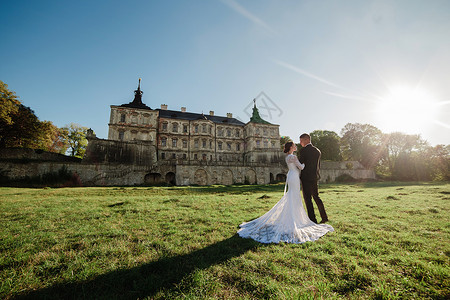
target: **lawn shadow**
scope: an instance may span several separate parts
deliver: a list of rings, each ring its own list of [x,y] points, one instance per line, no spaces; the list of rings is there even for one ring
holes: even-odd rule
[[[129,269],[123,269],[110,272],[82,282],[69,282],[57,284],[49,287],[31,291],[26,291],[20,295],[16,296],[15,299],[133,299],[149,297],[154,295],[162,289],[170,289],[175,287],[184,278],[196,270],[208,268],[210,266],[224,262],[231,258],[239,256],[248,251],[262,245],[250,239],[243,239],[236,234],[229,238],[188,254],[171,257],[165,257],[151,263]]]

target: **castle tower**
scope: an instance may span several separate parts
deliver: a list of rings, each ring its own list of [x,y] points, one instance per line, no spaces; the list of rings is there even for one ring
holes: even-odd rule
[[[254,105],[252,115],[249,122],[245,126],[245,143],[246,147],[245,152],[245,162],[270,163],[280,162],[280,146],[279,125],[273,124],[265,120],[260,116],[259,111],[256,105],[256,99],[254,99]]]
[[[127,104],[123,104],[119,106],[111,105],[111,110],[109,128],[108,139],[112,140],[125,141],[141,140],[146,141],[156,141],[156,137],[158,121],[158,110],[153,110],[142,102],[142,98],[143,92],[140,88],[141,78],[139,78],[138,88],[134,92],[134,99]]]

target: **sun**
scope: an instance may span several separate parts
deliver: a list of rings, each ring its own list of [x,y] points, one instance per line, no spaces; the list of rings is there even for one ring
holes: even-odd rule
[[[382,98],[378,103],[376,111],[378,121],[383,129],[389,132],[399,131],[404,133],[417,134],[422,132],[432,125],[434,119],[437,113],[437,107],[436,102],[432,95],[425,90],[417,88],[413,88],[401,86],[390,89],[389,94]]]

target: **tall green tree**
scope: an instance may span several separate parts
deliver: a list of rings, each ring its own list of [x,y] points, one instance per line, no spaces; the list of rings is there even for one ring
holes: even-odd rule
[[[21,104],[18,104],[16,108],[11,110],[7,118],[4,118],[2,123],[0,126],[0,147],[14,147],[35,148],[39,148],[40,140],[42,135],[41,132],[41,122],[40,122],[32,109]]]
[[[344,160],[355,160],[360,162],[364,166],[368,168],[376,167],[386,153],[384,147],[382,147],[383,139],[383,134],[378,128],[369,124],[347,123],[341,131],[341,144],[342,156]]]
[[[450,145],[437,145],[434,147],[427,147],[425,156],[427,157],[428,165],[430,171],[430,175],[431,179],[441,181],[450,181]]]
[[[69,147],[70,155],[81,158],[84,156],[87,146],[88,142],[86,136],[88,128],[74,123],[69,124],[62,128],[67,131],[68,143]]]
[[[385,152],[386,154],[383,158],[390,175],[395,177],[397,179],[417,179],[425,173],[427,173],[423,166],[418,169],[418,164],[425,162],[424,160],[419,161],[422,156],[422,152],[428,147],[427,142],[421,139],[420,135],[411,135],[399,132],[394,132],[392,133],[383,135],[384,142],[382,143],[381,147],[385,147]],[[420,170],[423,174],[415,174],[415,170]]]
[[[338,134],[334,131],[320,130],[316,130],[310,133],[311,139],[312,144],[313,144],[321,150],[322,156],[321,155],[322,160],[338,161],[342,160],[340,149],[340,138]]]
[[[18,112],[19,107],[21,103],[16,95],[14,91],[10,91],[7,84],[0,80],[0,130],[9,125],[13,124],[12,116]]]

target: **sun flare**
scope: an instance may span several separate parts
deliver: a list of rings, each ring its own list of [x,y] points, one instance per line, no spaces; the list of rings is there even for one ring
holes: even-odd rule
[[[436,102],[432,95],[426,91],[418,88],[400,87],[391,88],[389,94],[382,98],[377,107],[377,116],[383,128],[390,132],[399,131],[412,134],[422,132],[424,128],[431,126],[437,112],[437,107]]]

